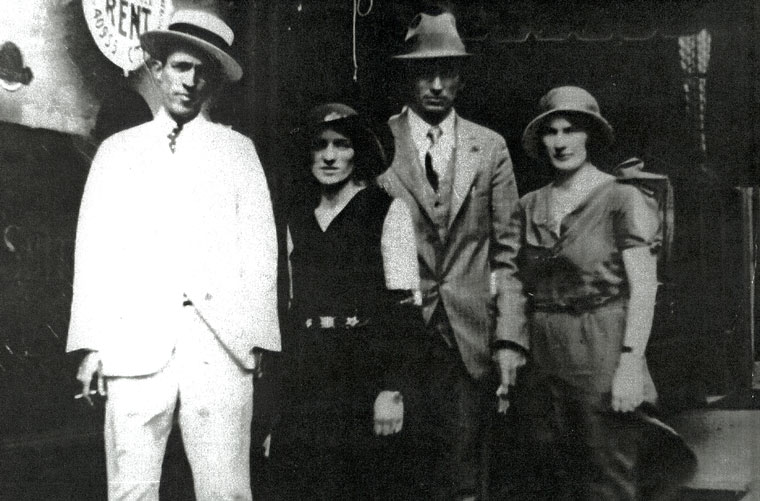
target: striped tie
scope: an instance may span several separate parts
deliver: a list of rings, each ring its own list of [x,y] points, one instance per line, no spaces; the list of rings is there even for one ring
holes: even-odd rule
[[[425,156],[425,171],[427,179],[429,183],[435,192],[438,192],[439,184],[439,177],[437,172],[434,167],[434,161],[432,151],[435,147],[442,134],[442,129],[438,126],[434,126],[429,129],[427,134],[430,144]]]
[[[169,140],[169,147],[172,153],[174,153],[176,148],[176,140],[178,136],[182,130],[183,124],[177,124],[167,136]]]

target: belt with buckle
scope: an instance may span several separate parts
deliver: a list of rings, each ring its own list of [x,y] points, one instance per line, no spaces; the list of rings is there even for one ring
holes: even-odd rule
[[[325,316],[308,317],[303,321],[302,325],[309,329],[353,329],[367,325],[369,323],[369,319],[355,315],[350,317],[342,316]]]
[[[570,301],[544,302],[538,302],[534,303],[534,310],[547,313],[563,313],[580,314],[592,311],[600,307],[614,304],[616,302],[624,302],[626,298],[603,296],[593,296],[589,297],[575,298]]]

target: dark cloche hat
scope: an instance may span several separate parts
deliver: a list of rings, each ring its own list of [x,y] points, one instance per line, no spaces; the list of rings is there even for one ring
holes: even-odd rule
[[[378,164],[373,168],[382,169],[387,163],[387,156],[378,138],[366,122],[355,109],[343,103],[332,102],[316,106],[308,113],[305,127],[301,130],[307,138],[312,138],[325,129],[332,129],[349,137],[358,153],[369,158],[374,158]]]

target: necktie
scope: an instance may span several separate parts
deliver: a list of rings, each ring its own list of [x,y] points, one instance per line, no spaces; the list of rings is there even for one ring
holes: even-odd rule
[[[176,140],[182,129],[183,125],[178,123],[167,136],[169,140],[169,147],[172,153],[174,153],[176,148]]]
[[[441,128],[437,126],[433,126],[429,130],[427,134],[430,144],[425,156],[425,171],[427,179],[433,190],[437,192],[439,187],[439,178],[438,174],[434,168],[434,161],[432,151],[435,147],[442,134]]]

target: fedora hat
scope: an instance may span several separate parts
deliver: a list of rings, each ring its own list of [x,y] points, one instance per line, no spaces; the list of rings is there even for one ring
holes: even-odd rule
[[[391,57],[395,59],[407,60],[414,59],[465,57],[472,55],[467,53],[463,42],[460,37],[456,27],[456,20],[450,12],[443,11],[428,13],[420,13],[412,20],[406,34],[403,53]]]
[[[214,13],[199,9],[179,9],[173,13],[168,28],[148,31],[141,35],[140,40],[145,50],[153,57],[165,56],[165,50],[179,43],[187,44],[202,50],[219,62],[225,76],[230,81],[238,81],[242,76],[242,69],[238,62],[228,53],[234,39],[234,35],[230,26]]]
[[[12,42],[5,42],[0,49],[0,86],[9,91],[13,91],[17,90],[23,85],[28,85],[33,77],[31,69],[23,65],[23,58],[20,49]]]
[[[540,130],[545,121],[552,115],[559,113],[581,114],[590,118],[595,126],[593,131],[599,134],[594,137],[606,146],[610,145],[614,139],[613,130],[610,124],[602,116],[596,99],[586,90],[575,86],[563,86],[552,89],[539,100],[538,109],[539,114],[528,124],[522,136],[523,147],[529,156],[537,159],[540,155]]]

